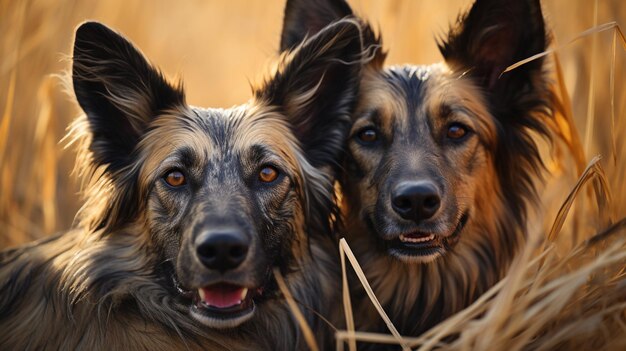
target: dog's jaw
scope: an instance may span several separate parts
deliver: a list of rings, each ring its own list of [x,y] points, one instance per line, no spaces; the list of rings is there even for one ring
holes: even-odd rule
[[[427,264],[435,261],[453,249],[458,242],[459,238],[469,219],[469,212],[464,212],[454,226],[452,226],[448,233],[427,233],[418,231],[394,235],[392,239],[384,239],[386,251],[390,256],[408,264]]]

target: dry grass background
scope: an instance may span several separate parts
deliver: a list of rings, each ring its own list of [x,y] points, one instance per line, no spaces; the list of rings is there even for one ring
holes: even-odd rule
[[[276,55],[284,1],[212,1],[190,0],[185,2],[124,0],[93,1],[61,0],[0,0],[0,249],[29,241],[69,227],[80,204],[78,180],[71,174],[75,154],[59,143],[70,121],[79,114],[78,106],[62,88],[57,75],[68,69],[74,28],[85,19],[99,20],[126,34],[170,78],[183,77],[190,104],[226,107],[246,101],[250,95],[250,82],[259,81]],[[564,122],[554,127],[569,141],[543,147],[549,167],[546,186],[541,190],[542,202],[532,223],[533,239],[513,267],[507,279],[475,305],[422,337],[415,343],[428,350],[448,335],[462,335],[452,345],[457,348],[548,348],[574,346],[600,348],[626,347],[626,290],[625,223],[618,221],[626,215],[626,48],[613,29],[582,38],[560,49],[551,59],[558,58],[563,73],[554,80],[563,79]],[[467,8],[470,0],[351,0],[352,7],[381,28],[390,63],[431,63],[440,59],[433,38],[443,33],[461,10]],[[544,0],[544,9],[558,47],[586,30],[614,20],[626,31],[626,0]],[[571,209],[562,207],[585,167],[596,154],[603,157],[591,166],[589,180],[571,198]],[[591,242],[584,241],[615,223],[613,232]],[[552,230],[552,240],[544,240]]]

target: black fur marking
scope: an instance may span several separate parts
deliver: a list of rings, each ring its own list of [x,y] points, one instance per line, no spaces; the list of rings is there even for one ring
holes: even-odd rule
[[[176,155],[181,164],[186,168],[191,168],[199,164],[200,164],[200,159],[197,154],[197,152],[187,146],[176,151]]]
[[[418,68],[414,66],[399,66],[395,67],[391,67],[384,71],[384,78],[397,92],[401,96],[405,97],[405,102],[407,106],[407,111],[411,114],[418,110],[418,108],[422,105],[425,94],[425,86],[424,84],[428,77],[428,72],[426,69]],[[406,120],[414,120],[413,116],[407,116]]]

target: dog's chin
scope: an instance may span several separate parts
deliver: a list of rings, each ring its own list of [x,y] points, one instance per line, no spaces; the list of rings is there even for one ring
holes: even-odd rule
[[[439,233],[416,231],[400,234],[390,239],[385,240],[387,252],[390,256],[408,264],[424,264],[433,262],[445,255],[458,241],[459,237],[469,218],[468,213],[464,213],[459,220],[448,232],[443,234]]]

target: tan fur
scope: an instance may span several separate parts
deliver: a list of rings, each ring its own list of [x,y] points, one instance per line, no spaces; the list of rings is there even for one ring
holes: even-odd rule
[[[484,138],[468,148],[483,149],[475,159],[477,172],[473,174],[462,175],[460,182],[455,188],[456,197],[462,202],[472,201],[465,207],[473,207],[473,212],[480,213],[479,219],[468,224],[463,231],[472,237],[464,237],[451,252],[429,264],[409,264],[390,257],[373,252],[372,247],[377,245],[369,235],[364,235],[367,231],[362,222],[364,210],[373,207],[379,192],[369,184],[377,184],[376,179],[368,178],[357,183],[358,190],[349,190],[349,195],[344,196],[343,213],[346,220],[347,238],[378,298],[392,316],[403,316],[407,306],[413,306],[417,300],[428,302],[421,306],[424,316],[428,315],[437,298],[443,297],[445,306],[444,313],[448,315],[466,306],[468,298],[476,297],[500,278],[499,272],[485,272],[473,262],[481,262],[490,251],[499,252],[496,222],[489,218],[502,218],[503,203],[499,195],[499,184],[494,172],[493,160],[487,151],[494,147],[495,129],[493,118],[487,110],[476,88],[470,81],[458,76],[443,65],[429,66],[429,76],[426,89],[428,93],[421,106],[435,125],[441,121],[439,110],[442,105],[462,104],[469,115],[464,120]],[[391,133],[391,124],[396,123],[402,128],[407,128],[408,112],[403,102],[408,98],[389,88],[374,71],[364,74],[362,94],[355,114],[356,120],[353,126],[353,131],[359,130],[363,123],[359,116],[365,111],[378,108],[382,117],[382,128],[385,133]],[[363,301],[356,306],[356,315],[360,316],[357,322],[361,330],[373,330],[380,322],[380,318],[369,302]],[[355,148],[350,153],[362,162],[375,164],[381,162]],[[419,167],[419,155],[412,155],[416,162],[405,167]],[[510,257],[502,256],[498,260],[504,268]],[[353,191],[359,194],[358,201],[349,197]],[[460,296],[453,292],[465,291],[469,296]],[[401,325],[409,321],[395,320]],[[365,172],[370,177],[374,177],[373,172]],[[462,154],[450,157],[467,157]]]

